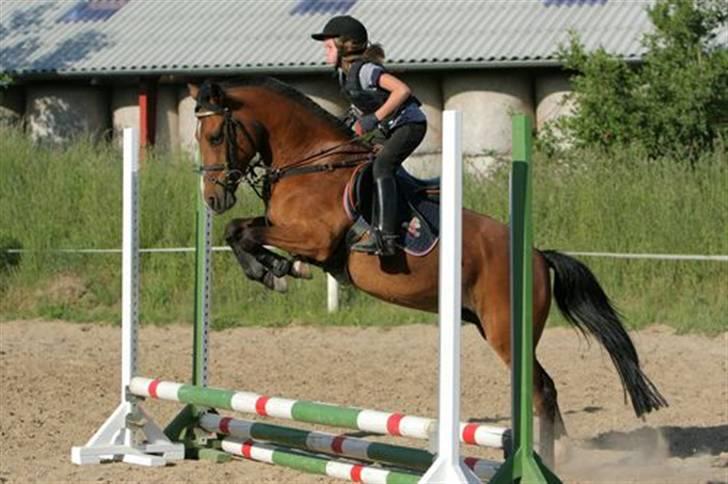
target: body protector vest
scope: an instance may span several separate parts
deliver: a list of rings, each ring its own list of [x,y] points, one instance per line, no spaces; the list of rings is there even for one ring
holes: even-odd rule
[[[379,88],[372,90],[367,90],[362,88],[359,74],[361,69],[364,64],[371,61],[361,59],[354,62],[351,66],[347,75],[340,71],[339,78],[340,85],[343,96],[356,108],[363,114],[369,114],[373,113],[386,102],[389,96],[389,92]],[[409,104],[415,102],[419,107],[421,104],[415,96],[410,96],[400,107],[397,111],[388,117],[389,119],[396,117],[400,110]]]

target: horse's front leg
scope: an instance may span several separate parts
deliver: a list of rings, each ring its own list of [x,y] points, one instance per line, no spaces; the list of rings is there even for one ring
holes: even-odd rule
[[[299,258],[314,261],[321,263],[326,261],[331,255],[334,246],[331,235],[333,232],[330,227],[323,225],[305,226],[301,224],[289,225],[255,225],[244,226],[238,234],[242,246],[247,250],[259,250],[253,248],[261,248],[265,250],[263,246],[273,246],[292,254]],[[294,262],[302,262],[294,260],[290,266],[292,271],[300,270]],[[268,252],[278,257],[278,255]],[[302,263],[304,267],[308,266]]]
[[[266,225],[264,216],[245,219],[235,219],[226,226],[225,238],[248,278],[260,282],[270,289],[282,292],[287,291],[287,284],[284,278],[287,274],[293,277],[310,279],[312,275],[308,265],[299,260],[292,260],[271,251],[259,244],[251,243],[251,241],[244,233],[252,227],[262,227]]]

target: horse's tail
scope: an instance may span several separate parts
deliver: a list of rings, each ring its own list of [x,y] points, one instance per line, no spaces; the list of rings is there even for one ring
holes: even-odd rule
[[[594,336],[608,352],[619,374],[625,393],[629,393],[633,408],[638,417],[669,404],[641,369],[637,352],[616,311],[594,275],[587,266],[570,256],[554,251],[547,250],[541,252],[555,275],[553,291],[555,300],[563,316],[586,336],[587,332]]]

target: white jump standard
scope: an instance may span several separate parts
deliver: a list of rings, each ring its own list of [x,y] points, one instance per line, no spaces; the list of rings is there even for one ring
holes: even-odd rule
[[[157,425],[138,403],[138,398],[129,393],[129,384],[136,371],[138,311],[139,273],[138,190],[139,146],[137,129],[125,128],[123,134],[123,211],[122,272],[122,326],[121,401],[118,407],[85,446],[72,448],[72,462],[76,464],[92,464],[110,460],[119,460],[129,463],[148,466],[163,466],[167,461],[184,459],[185,452],[183,444],[171,442]]]

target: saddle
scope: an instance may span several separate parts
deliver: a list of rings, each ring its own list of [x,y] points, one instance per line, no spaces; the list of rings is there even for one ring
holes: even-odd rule
[[[439,195],[440,185],[439,178],[423,180],[411,175],[401,166],[394,175],[398,185],[398,219],[400,228],[397,243],[407,253],[414,256],[425,256],[435,247],[439,237]],[[344,191],[343,207],[353,224],[346,235],[345,242],[347,253],[353,244],[371,230],[373,207],[373,184],[372,163],[367,163],[356,170]]]

